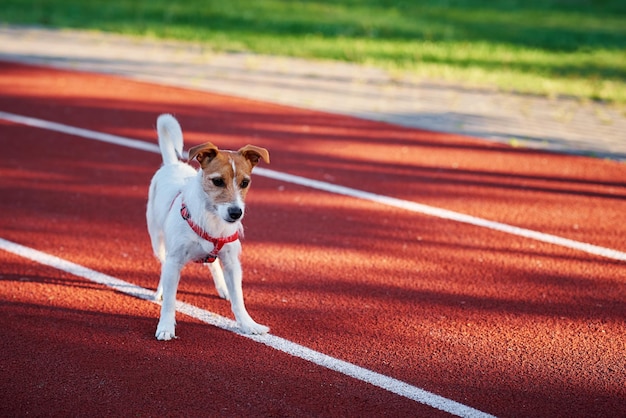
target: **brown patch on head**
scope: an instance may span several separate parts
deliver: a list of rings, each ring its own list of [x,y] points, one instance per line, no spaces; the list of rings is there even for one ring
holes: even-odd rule
[[[189,149],[189,160],[197,159],[202,169],[203,175],[203,188],[212,201],[214,205],[233,205],[242,204],[247,194],[251,172],[261,158],[269,164],[269,152],[265,149],[251,145],[247,145],[236,152],[219,150],[216,146],[210,143],[206,143]]]
[[[220,151],[213,157],[206,157],[200,162],[203,173],[203,187],[205,191],[212,199],[213,203],[218,204],[223,204],[235,202],[239,193],[239,188],[235,187],[235,178],[236,172],[233,168],[231,152],[225,151]]]

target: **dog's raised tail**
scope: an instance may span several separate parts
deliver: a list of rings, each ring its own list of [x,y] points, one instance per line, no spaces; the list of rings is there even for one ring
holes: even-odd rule
[[[179,122],[170,114],[161,114],[157,120],[157,125],[158,141],[164,164],[173,164],[177,162],[182,158],[183,148],[183,135]]]

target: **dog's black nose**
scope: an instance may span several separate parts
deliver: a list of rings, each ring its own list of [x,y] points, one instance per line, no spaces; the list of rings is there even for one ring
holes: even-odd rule
[[[241,208],[235,206],[233,207],[229,207],[228,212],[229,215],[232,220],[237,220],[242,217],[243,212]]]

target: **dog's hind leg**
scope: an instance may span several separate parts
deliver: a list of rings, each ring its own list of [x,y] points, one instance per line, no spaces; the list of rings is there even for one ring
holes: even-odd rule
[[[151,234],[151,239],[153,248],[155,255],[161,262],[162,268],[165,261],[166,255],[165,246],[163,238],[160,233],[155,233],[156,237]],[[162,279],[161,279],[156,290],[154,298],[156,301],[162,300],[163,294],[163,288]]]
[[[160,318],[155,335],[158,340],[170,340],[175,337],[175,325],[176,295],[180,277],[180,272],[183,266],[171,257],[168,257],[162,265],[161,277],[159,287],[162,288],[163,301],[161,307],[161,313]]]
[[[230,300],[229,292],[224,279],[224,274],[221,266],[219,260],[216,260],[212,263],[208,263],[206,264],[211,273],[218,295],[222,298],[226,300]]]
[[[154,300],[157,301],[162,301],[163,299],[163,286],[161,280],[160,280],[154,295]]]
[[[269,332],[269,328],[254,321],[248,313],[245,307],[242,290],[242,270],[238,255],[241,247],[236,248],[237,242],[226,246],[221,254],[224,270],[224,277],[230,298],[231,308],[239,327],[244,334],[264,334]]]

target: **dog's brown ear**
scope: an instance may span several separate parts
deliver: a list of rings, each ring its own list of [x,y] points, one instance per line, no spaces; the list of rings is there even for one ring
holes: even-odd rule
[[[205,167],[218,153],[218,147],[209,142],[193,147],[189,150],[189,154],[188,161],[195,159],[200,163],[201,167]]]
[[[247,145],[243,147],[237,151],[245,158],[249,160],[253,167],[257,165],[260,159],[263,159],[264,162],[268,164],[270,163],[269,153],[266,149],[252,145]]]

